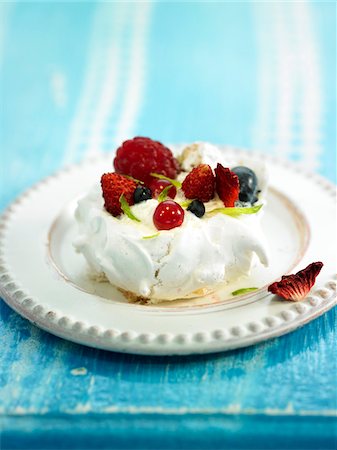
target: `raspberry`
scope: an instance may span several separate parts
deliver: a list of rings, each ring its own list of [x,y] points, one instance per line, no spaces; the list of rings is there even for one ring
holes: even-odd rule
[[[220,198],[223,202],[226,207],[234,207],[236,202],[239,198],[239,193],[240,189],[238,176],[228,168],[224,168],[219,162],[215,170],[216,178],[216,190]]]
[[[148,186],[153,179],[149,173],[159,173],[172,179],[176,178],[179,168],[178,162],[169,149],[159,142],[150,139],[145,137],[137,137],[126,141],[117,149],[116,156],[114,160],[114,167],[117,173],[131,176],[136,179],[142,180]]]
[[[114,173],[107,173],[102,175],[101,182],[103,197],[105,201],[104,205],[106,210],[114,216],[118,216],[122,213],[122,209],[120,203],[120,197],[123,193],[124,196],[129,205],[133,205],[134,203],[133,195],[135,190],[137,186],[136,182],[132,180],[127,178],[122,175]]]
[[[186,177],[182,184],[182,189],[187,199],[196,199],[202,202],[207,202],[214,197],[215,183],[215,178],[212,170],[210,166],[206,164],[200,164],[191,171]]]
[[[314,262],[309,265],[304,269],[294,274],[286,276],[282,276],[281,281],[273,283],[268,287],[268,291],[281,297],[288,300],[297,301],[302,300],[308,293],[312,287],[315,283],[316,278],[321,270],[323,266],[323,262]]]

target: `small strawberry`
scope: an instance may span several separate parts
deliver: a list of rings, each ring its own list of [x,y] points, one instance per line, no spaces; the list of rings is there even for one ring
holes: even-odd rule
[[[236,202],[239,198],[239,193],[240,189],[239,180],[238,176],[228,168],[224,168],[219,162],[215,170],[216,180],[216,190],[220,198],[223,202],[226,207],[234,207]]]
[[[206,164],[201,164],[196,167],[187,175],[182,184],[182,189],[187,199],[197,199],[203,202],[207,202],[214,197],[215,187],[215,178],[212,170],[210,166]]]
[[[281,297],[287,300],[298,301],[304,299],[312,287],[315,283],[316,278],[321,270],[323,266],[323,262],[314,262],[309,265],[304,269],[294,274],[286,276],[282,276],[281,281],[275,282],[268,287],[268,291]]]
[[[120,196],[123,194],[125,198],[129,205],[133,205],[134,203],[133,195],[137,185],[135,181],[124,176],[116,173],[107,173],[102,175],[101,180],[101,184],[103,196],[105,203],[104,205],[106,210],[114,216],[118,216],[122,213],[122,209],[120,203]]]

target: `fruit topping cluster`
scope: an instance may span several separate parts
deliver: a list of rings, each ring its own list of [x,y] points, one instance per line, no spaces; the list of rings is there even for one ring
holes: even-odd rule
[[[168,230],[182,225],[185,214],[184,207],[198,218],[202,218],[206,211],[205,204],[215,198],[219,198],[225,207],[210,211],[216,213],[222,213],[234,216],[241,214],[249,214],[257,212],[261,206],[253,206],[258,199],[258,181],[254,172],[247,167],[239,166],[231,169],[223,167],[219,162],[213,173],[212,168],[206,164],[200,164],[192,169],[181,183],[176,179],[180,171],[179,163],[170,150],[159,142],[143,137],[137,137],[124,142],[117,150],[114,165],[115,172],[103,174],[101,181],[105,209],[114,216],[124,213],[134,220],[138,220],[131,212],[129,206],[152,199],[157,199],[158,203],[153,215],[153,223],[158,230]],[[177,195],[179,189],[187,201],[181,204],[174,200]]]

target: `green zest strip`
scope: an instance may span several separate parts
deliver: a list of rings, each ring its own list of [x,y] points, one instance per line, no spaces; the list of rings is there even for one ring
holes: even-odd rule
[[[139,219],[132,213],[129,205],[123,194],[122,194],[119,199],[121,206],[121,207],[123,211],[129,218],[138,222],[141,222],[140,219]]]
[[[189,208],[187,207],[191,204],[192,200],[188,200],[183,202],[182,203],[181,201],[180,206],[184,208]]]
[[[248,288],[244,288],[236,290],[231,293],[234,297],[235,296],[243,294],[254,291],[258,289],[257,287],[252,287]]]
[[[171,179],[161,174],[155,173],[150,173],[151,176],[155,178],[162,179],[169,181],[172,185],[179,189],[180,189],[182,185],[179,181]]]
[[[151,239],[159,236],[159,231],[158,233],[151,235],[147,236],[143,236],[142,239]]]
[[[172,185],[170,186],[165,187],[159,195],[158,197],[158,201],[159,203],[165,201],[168,195],[169,190],[171,189]]]
[[[207,211],[207,215],[212,215],[218,213],[227,214],[225,215],[234,216],[238,216],[244,214],[252,214],[256,213],[261,209],[263,205],[261,204],[262,205],[258,205],[250,207],[233,207],[217,208],[208,212]]]
[[[122,175],[126,178],[132,180],[139,184],[144,184],[144,182],[133,177],[128,175]]]

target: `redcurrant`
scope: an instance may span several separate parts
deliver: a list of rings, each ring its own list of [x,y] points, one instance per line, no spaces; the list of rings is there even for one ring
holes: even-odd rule
[[[175,197],[177,192],[176,187],[171,184],[170,181],[162,179],[155,179],[151,182],[150,186],[150,190],[151,188],[153,198],[158,198],[159,194],[163,191],[164,188],[171,185],[171,187],[168,191],[168,197],[172,198],[173,200]]]
[[[168,230],[182,225],[184,218],[184,211],[181,206],[177,203],[171,200],[167,200],[158,204],[158,205],[154,212],[153,219],[154,224],[158,230]]]

